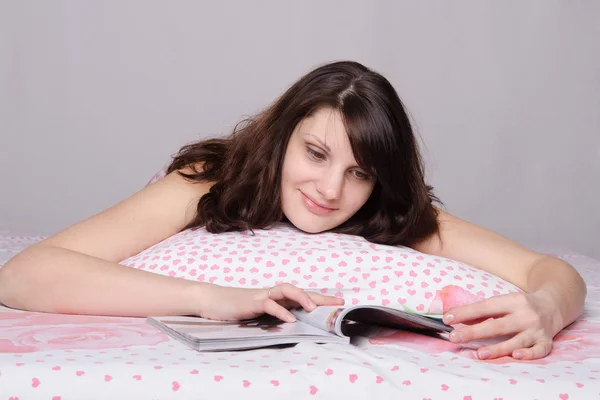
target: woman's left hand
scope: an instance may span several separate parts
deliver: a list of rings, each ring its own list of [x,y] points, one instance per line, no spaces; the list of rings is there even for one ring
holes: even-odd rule
[[[478,358],[483,359],[490,359],[509,355],[516,359],[528,360],[542,358],[549,354],[552,348],[552,339],[563,327],[559,309],[550,295],[544,292],[533,293],[514,293],[492,297],[488,299],[467,305],[450,308],[444,315],[443,321],[448,325],[467,324],[457,327],[450,335],[450,340],[454,343],[464,343],[476,340],[491,338],[508,335],[513,335],[510,339],[478,349]]]

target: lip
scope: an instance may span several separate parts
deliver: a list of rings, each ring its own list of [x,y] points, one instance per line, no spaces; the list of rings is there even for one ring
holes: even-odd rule
[[[305,206],[312,212],[319,215],[323,215],[328,214],[336,210],[336,208],[332,208],[324,206],[316,201],[311,197],[307,195],[301,191],[303,198]]]

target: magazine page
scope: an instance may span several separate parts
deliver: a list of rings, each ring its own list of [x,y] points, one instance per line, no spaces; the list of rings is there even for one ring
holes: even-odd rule
[[[345,344],[349,343],[349,338],[335,335],[299,321],[292,323],[287,323],[273,317],[265,315],[255,319],[242,321],[218,321],[205,319],[198,317],[175,317],[171,316],[159,317],[149,317],[146,322],[194,349],[201,351],[226,351],[248,349],[284,345],[291,345],[303,342],[326,343],[340,343]]]
[[[151,319],[163,324],[172,329],[180,333],[192,336],[196,339],[203,340],[222,340],[243,338],[247,339],[283,336],[327,336],[328,333],[304,323],[287,323],[274,317],[266,316],[250,320],[236,321],[221,321],[206,319],[197,317],[164,316],[166,317],[151,317]]]
[[[333,306],[320,306],[311,312],[308,312],[301,308],[289,310],[297,319],[297,320],[323,331],[340,336],[343,336],[341,330],[336,329],[336,326],[339,316],[343,314],[345,310],[343,307]]]
[[[368,332],[367,326],[374,326],[398,329],[404,329],[422,331],[449,332],[454,329],[450,326],[446,325],[438,318],[381,306],[371,305],[361,305],[351,307],[321,306],[310,312],[300,309],[291,310],[298,320],[315,327],[332,333],[339,336],[353,336],[362,330]],[[357,324],[367,325],[361,328]]]
[[[354,306],[346,309],[342,315],[342,323],[349,320],[366,324],[371,324],[389,328],[421,331],[444,332],[450,332],[454,329],[451,326],[444,324],[440,318],[436,318],[421,314],[408,312],[396,309],[380,306]],[[343,326],[341,323],[338,329],[343,330]]]

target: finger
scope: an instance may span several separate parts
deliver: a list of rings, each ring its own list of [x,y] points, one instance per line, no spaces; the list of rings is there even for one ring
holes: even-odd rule
[[[299,305],[303,307],[306,311],[311,311],[315,309],[316,305],[309,294],[302,289],[290,284],[285,283],[276,286],[271,289],[271,299],[278,301],[285,301],[288,305],[290,301]]]
[[[514,305],[509,295],[502,295],[493,297],[467,305],[450,308],[444,315],[443,318],[444,323],[451,325],[452,324],[463,323],[475,320],[483,320],[492,317],[502,316],[514,310]]]
[[[462,324],[469,326],[477,324],[484,322],[488,320],[492,320],[495,318],[491,317],[487,317],[483,318],[475,319],[471,320],[462,322]]]
[[[524,331],[525,327],[523,323],[520,319],[513,316],[507,316],[495,319],[491,318],[482,322],[472,325],[465,325],[457,328],[450,333],[450,340],[455,343],[459,343],[468,342],[473,340],[484,339],[507,335]]]
[[[286,308],[282,306],[272,299],[266,298],[263,303],[264,313],[271,315],[283,321],[290,322],[295,322],[296,320],[295,316],[289,312]]]
[[[553,345],[552,340],[545,340],[537,343],[533,346],[529,348],[520,348],[516,350],[512,353],[513,358],[517,359],[526,360],[530,360],[542,358],[546,356],[551,352]]]
[[[315,304],[318,305],[326,306],[343,305],[345,302],[343,298],[340,298],[332,296],[325,296],[318,293],[310,292],[306,292],[310,297]]]
[[[526,348],[534,344],[534,339],[530,333],[526,332],[522,332],[505,341],[478,349],[477,354],[479,359],[491,359],[511,355],[516,350]]]

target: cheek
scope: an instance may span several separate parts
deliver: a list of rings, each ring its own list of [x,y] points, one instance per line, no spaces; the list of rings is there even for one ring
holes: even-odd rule
[[[293,157],[293,156],[285,161],[282,171],[282,178],[284,182],[293,184],[302,182],[311,179],[311,176],[315,174],[311,172],[313,169],[309,163],[307,163],[305,158],[299,156]]]
[[[281,173],[282,173],[282,179],[283,183],[289,182],[289,181],[293,180],[295,165],[295,158],[292,154],[288,154],[284,161]]]
[[[373,190],[373,186],[363,185],[358,185],[352,188],[345,197],[347,201],[347,206],[355,212],[359,209],[366,203],[370,196]]]

